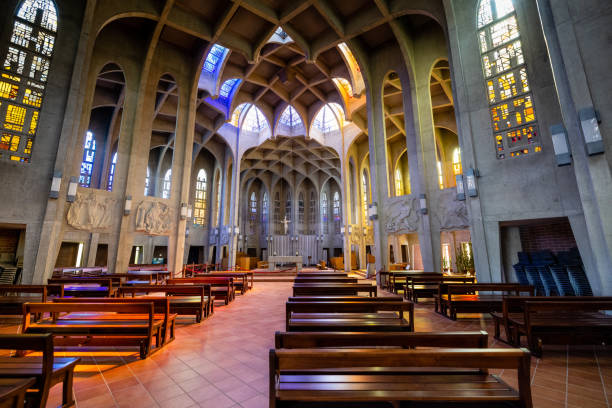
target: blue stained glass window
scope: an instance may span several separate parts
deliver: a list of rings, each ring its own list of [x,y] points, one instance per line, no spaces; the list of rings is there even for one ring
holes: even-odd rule
[[[107,189],[108,191],[112,191],[113,186],[114,176],[117,160],[117,152],[115,152],[112,158],[111,164],[109,172]]]
[[[81,166],[80,173],[79,182],[80,186],[88,188],[91,186],[91,179],[93,171],[93,167],[95,159],[96,147],[96,142],[92,132],[88,131],[85,138],[83,158]]]
[[[289,105],[283,112],[279,120],[281,124],[291,127],[294,127],[302,125],[302,121],[299,115],[293,106]]]
[[[226,48],[217,44],[214,44],[208,54],[204,63],[203,70],[204,70],[210,73],[215,73],[223,61],[229,50]]]
[[[241,80],[237,78],[233,78],[233,79],[226,80],[221,86],[219,93],[220,97],[225,99],[229,98],[233,91],[236,86],[240,84]]]
[[[343,120],[342,108],[336,103],[329,103],[324,106],[317,114],[314,120],[314,124],[320,131],[325,133],[337,130],[339,130],[341,125],[339,121]]]

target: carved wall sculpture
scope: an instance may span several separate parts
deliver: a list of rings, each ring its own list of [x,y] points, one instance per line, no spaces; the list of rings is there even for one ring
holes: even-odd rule
[[[385,231],[389,234],[398,234],[411,233],[418,230],[420,218],[418,208],[418,200],[414,197],[391,197],[386,199],[384,204],[385,218]]]
[[[457,200],[454,188],[441,191],[438,198],[434,216],[438,219],[441,230],[449,230],[466,229],[470,227],[470,222],[467,210],[466,202]]]
[[[77,229],[91,231],[97,231],[102,232],[111,228],[113,211],[116,206],[117,201],[101,194],[99,195],[92,192],[88,193],[84,193],[78,192],[75,201],[71,203],[67,216],[67,223],[71,226]]]
[[[138,207],[136,214],[136,230],[139,231],[145,232],[152,235],[167,235],[171,230],[173,220],[172,213],[172,209],[167,205],[163,203],[154,201],[142,201]]]

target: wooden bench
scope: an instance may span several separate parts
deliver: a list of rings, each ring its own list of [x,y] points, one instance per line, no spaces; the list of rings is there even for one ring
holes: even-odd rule
[[[433,298],[437,292],[441,283],[475,283],[475,277],[463,276],[440,276],[424,277],[420,276],[416,277],[407,276],[404,288],[404,297],[418,304],[418,298]]]
[[[408,271],[406,270],[392,270],[390,271],[381,271],[379,272],[381,284],[382,288],[391,292],[397,294],[398,290],[403,290],[405,282],[405,278],[410,277],[440,277],[444,275],[439,272]]]
[[[50,289],[51,293],[56,293],[61,297],[63,297],[63,286],[59,285],[53,285],[49,288],[47,285],[0,285],[0,315],[21,315],[23,311],[23,304],[29,302],[46,302],[48,298],[48,291]]]
[[[75,277],[71,278],[52,278],[48,279],[48,284],[63,285],[64,295],[66,296],[81,297],[111,297],[115,295],[116,287],[113,287],[113,278],[85,277]],[[117,287],[117,282],[114,283]]]
[[[306,272],[301,271],[303,272],[299,272],[296,276],[297,278],[320,277],[343,278],[341,277],[348,278],[349,274],[345,272],[318,271]]]
[[[53,335],[49,334],[0,334],[0,349],[9,350],[17,350],[21,352],[30,351],[43,352],[41,357],[22,356],[18,357],[0,357],[0,379],[4,380],[11,379],[29,379],[34,378],[34,383],[28,386],[29,390],[25,396],[28,402],[27,406],[38,407],[45,407],[51,387],[59,383],[63,384],[62,397],[62,407],[71,407],[75,405],[72,393],[73,375],[75,367],[79,362],[81,358],[54,357]]]
[[[612,301],[612,297],[575,296],[508,296],[503,299],[502,312],[491,312],[494,322],[494,337],[498,340],[503,341],[516,347],[520,347],[520,342],[517,342],[513,335],[516,325],[524,325],[524,305],[526,301],[558,302],[556,301],[579,302],[604,301]],[[505,339],[501,337],[501,330],[503,326]]]
[[[243,294],[247,291],[253,288],[254,284],[254,272],[219,272],[215,271],[208,274],[200,275],[198,274],[194,276],[198,276],[223,277],[229,277],[234,278],[234,285],[236,290],[240,290],[241,294]]]
[[[305,284],[312,283],[330,283],[334,284],[337,283],[354,283],[354,284],[358,283],[358,278],[340,277],[301,277],[299,276],[294,279],[294,283],[301,283]]]
[[[318,348],[330,348],[349,347],[354,348],[377,347],[395,347],[404,348],[427,347],[470,348],[488,348],[488,335],[487,331],[469,332],[280,332],[276,331],[275,336],[275,349]]]
[[[508,283],[481,283],[477,284],[440,284],[436,299],[440,312],[451,319],[456,320],[458,313],[488,313],[502,310],[503,299],[506,294],[518,296],[522,293],[526,293],[532,297],[534,293],[534,287],[530,285],[524,285]],[[492,294],[488,293],[484,294],[476,292],[501,292],[498,294]]]
[[[133,297],[138,294],[163,293],[168,297],[170,305],[170,312],[180,315],[194,315],[197,323],[201,322],[203,317],[205,318],[211,315],[214,311],[214,297],[210,296],[211,290],[210,285],[154,285],[148,286],[141,285],[134,287],[122,287],[118,289],[118,297],[123,298],[130,293]]]
[[[22,333],[52,333],[55,338],[55,346],[139,346],[140,358],[146,358],[150,355],[153,336],[157,340],[156,345],[161,347],[163,319],[155,319],[153,302],[139,304],[119,303],[28,303],[24,304],[24,312],[22,328]],[[51,317],[42,319],[37,322],[32,322],[31,315],[49,313]],[[116,319],[110,320],[102,316],[109,313],[121,314]],[[69,317],[72,313],[76,314],[75,318]],[[82,314],[91,312],[87,317]],[[100,319],[95,315],[99,313]]]
[[[612,310],[612,301],[592,298],[592,300],[579,302],[571,301],[528,301],[524,303],[524,319],[522,324],[518,321],[514,321],[513,336],[519,344],[522,335],[526,336],[532,354],[539,357],[542,355],[542,344],[564,345],[571,344],[589,345],[594,344],[612,344],[612,316],[601,312]]]
[[[36,379],[32,376],[27,378],[0,378],[0,408],[23,408],[26,397],[26,391],[35,384]]]
[[[304,331],[311,327],[313,331],[389,331],[389,327],[395,327],[397,331],[414,331],[414,303],[407,301],[355,302],[306,302],[302,301],[286,302],[286,331]],[[404,313],[408,313],[408,320],[404,320]]]
[[[161,346],[175,339],[175,323],[177,314],[171,312],[170,298],[166,297],[147,297],[145,298],[123,298],[119,299],[115,298],[62,298],[52,300],[57,303],[128,303],[132,304],[137,303],[145,304],[149,303],[153,303],[155,312],[154,319],[158,320],[163,319],[162,330],[162,335]],[[124,320],[123,313],[96,313],[95,318],[101,320]],[[70,318],[78,317],[78,313],[71,313]],[[84,314],[83,318],[89,318],[90,314]]]
[[[366,292],[372,297],[377,295],[377,287],[369,283],[359,284],[340,284],[313,283],[309,284],[293,284],[293,296],[331,295],[354,296],[358,295],[359,293]]]
[[[235,298],[235,288],[233,282],[233,278],[229,277],[196,277],[194,278],[181,278],[169,279],[165,282],[169,285],[210,285],[211,289],[211,295],[216,299],[222,299],[226,305]]]
[[[530,356],[528,351],[523,349],[486,349],[461,348],[455,349],[286,349],[270,350],[269,360],[270,372],[269,408],[315,406],[328,408],[354,406],[364,407],[373,402],[385,403],[395,407],[421,404],[428,403],[438,407],[511,407],[532,408],[530,384]],[[488,374],[488,369],[504,369],[517,370],[518,392],[497,376]]]
[[[358,302],[372,302],[389,301],[394,302],[403,300],[402,296],[395,295],[390,296],[378,297],[350,296],[293,296],[288,298],[288,301],[293,302]]]

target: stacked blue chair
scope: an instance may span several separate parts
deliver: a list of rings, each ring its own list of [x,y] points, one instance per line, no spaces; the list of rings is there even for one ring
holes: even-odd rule
[[[526,265],[524,268],[530,285],[534,286],[535,290],[535,295],[542,296],[546,295],[546,290],[542,281],[539,272],[540,266],[530,265]]]
[[[549,268],[550,265],[544,266],[537,267],[540,278],[544,286],[546,296],[559,296],[559,292],[554,278]]]
[[[573,287],[568,274],[566,265],[549,265],[548,268],[551,273],[554,280],[561,296],[575,296],[576,293]]]
[[[527,277],[524,267],[524,265],[520,263],[514,265],[513,266],[518,282],[519,283],[523,285],[529,285],[530,283]]]
[[[566,268],[570,278],[570,281],[575,291],[578,296],[593,296],[593,293],[587,277],[582,266],[577,264],[578,265],[567,265]]]

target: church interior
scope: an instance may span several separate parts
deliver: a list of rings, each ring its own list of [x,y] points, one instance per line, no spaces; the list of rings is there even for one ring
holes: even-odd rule
[[[612,53],[612,2],[599,0],[3,0],[0,29],[0,407],[395,407],[610,407],[612,403],[612,195]]]

